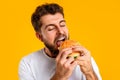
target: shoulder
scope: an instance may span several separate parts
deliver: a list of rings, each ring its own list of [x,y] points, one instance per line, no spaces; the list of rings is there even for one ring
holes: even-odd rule
[[[21,58],[20,63],[29,63],[34,60],[37,59],[42,55],[43,55],[43,49],[37,51],[30,53],[30,54],[25,56]]]

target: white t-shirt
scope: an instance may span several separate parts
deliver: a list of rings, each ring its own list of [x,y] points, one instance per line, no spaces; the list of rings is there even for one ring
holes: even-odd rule
[[[48,57],[44,51],[44,49],[42,49],[38,51],[30,54],[31,55],[26,56],[23,58],[22,59],[20,62],[19,69],[19,76],[20,80],[50,80],[53,75],[54,75],[56,66],[55,59],[55,58]],[[86,80],[85,76],[81,71],[79,66],[77,66],[73,72],[70,78],[68,79],[71,80]],[[94,60],[92,59],[94,58],[91,58],[92,64],[94,71],[98,78],[98,80],[102,80],[97,66]]]

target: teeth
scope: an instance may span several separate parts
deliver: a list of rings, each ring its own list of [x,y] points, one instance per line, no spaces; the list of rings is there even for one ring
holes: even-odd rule
[[[57,40],[61,40],[65,39],[65,37],[61,37]]]

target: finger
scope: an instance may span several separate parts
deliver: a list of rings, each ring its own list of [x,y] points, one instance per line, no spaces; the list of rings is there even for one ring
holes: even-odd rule
[[[72,63],[70,63],[71,61],[70,62],[66,62],[63,66],[69,71],[73,71],[76,66],[77,66],[77,62],[76,61],[72,61]],[[73,57],[73,59],[74,59],[74,58]]]
[[[70,66],[71,66],[72,70],[78,65],[77,61],[73,61]]]
[[[70,66],[68,65],[72,64],[73,60],[74,62],[74,57],[70,57],[66,60],[65,65],[65,67]]]
[[[89,51],[83,47],[81,46],[73,46],[72,49],[73,51],[81,53],[80,54],[80,56],[86,55]]]
[[[77,61],[77,64],[81,66],[85,66],[85,61],[83,60],[79,61]]]
[[[71,53],[72,53],[72,49],[70,49],[68,50],[63,52],[60,58],[60,60],[64,61],[67,60],[68,55]]]
[[[66,48],[61,50],[56,58],[56,61],[59,61],[63,55],[63,54],[66,55],[70,53],[69,49],[70,50],[72,49],[70,48]],[[67,51],[68,51],[68,52],[67,53]],[[64,55],[64,57],[65,57],[65,56]]]
[[[91,62],[91,58],[90,57],[82,56],[83,57],[80,56],[75,59],[78,63],[80,65],[85,65],[86,61],[87,63]]]
[[[85,61],[86,59],[86,57],[84,56],[79,56],[74,60],[79,61]]]

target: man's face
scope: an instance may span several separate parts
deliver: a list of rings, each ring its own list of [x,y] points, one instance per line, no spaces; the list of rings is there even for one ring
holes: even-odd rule
[[[62,41],[67,40],[69,36],[68,35],[68,29],[66,25],[66,23],[62,15],[63,14],[57,13],[53,15],[49,14],[42,16],[41,19],[42,24],[41,31],[41,39],[44,43],[46,47],[50,50],[53,55],[57,55],[58,53],[58,48],[60,45]]]

